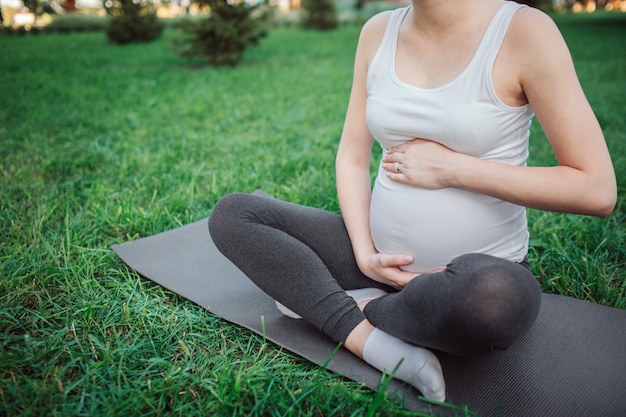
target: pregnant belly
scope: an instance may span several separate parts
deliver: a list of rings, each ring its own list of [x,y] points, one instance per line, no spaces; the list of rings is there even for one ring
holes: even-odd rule
[[[437,190],[425,190],[393,182],[383,175],[379,175],[372,194],[370,218],[370,226],[373,239],[378,252],[390,254],[405,254],[413,256],[414,262],[403,269],[413,272],[422,273],[444,267],[455,257],[468,253],[484,253],[519,262],[525,255],[527,236],[524,211],[518,212],[522,208],[488,196],[456,188],[448,188]],[[520,224],[520,214],[524,217]]]

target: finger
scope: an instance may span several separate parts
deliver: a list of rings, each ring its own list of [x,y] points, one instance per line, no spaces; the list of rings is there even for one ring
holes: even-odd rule
[[[402,154],[396,153],[389,153],[385,155],[382,160],[383,162],[388,163],[400,162],[400,155]]]
[[[402,154],[406,153],[411,146],[418,144],[423,144],[431,141],[424,139],[419,138],[415,138],[400,145],[395,146],[387,150],[386,154]]]
[[[417,274],[409,272],[398,270],[398,272],[389,277],[388,281],[389,281],[391,286],[399,290],[403,288],[412,280],[421,274]]]
[[[409,179],[404,173],[400,172],[401,173],[390,171],[385,171],[385,175],[391,180],[398,183],[409,184],[410,184],[410,180]]]
[[[380,262],[381,266],[386,267],[395,267],[407,265],[413,262],[413,257],[408,255],[387,255],[383,254],[380,258]]]
[[[394,161],[398,161],[402,160],[406,150],[406,145],[402,145],[397,147],[392,148],[386,152],[384,157],[382,158],[385,159],[389,159]]]
[[[391,173],[400,173],[401,171],[401,164],[398,162],[387,162],[382,164],[384,170]]]
[[[409,142],[399,145],[393,147],[388,150],[388,153],[403,153],[405,152],[407,147],[408,147],[407,143],[411,143],[412,142]]]

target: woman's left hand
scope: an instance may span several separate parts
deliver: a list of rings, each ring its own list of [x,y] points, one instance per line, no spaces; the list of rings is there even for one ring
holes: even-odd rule
[[[454,158],[459,154],[436,142],[423,139],[415,139],[390,149],[382,161],[382,166],[389,178],[394,181],[426,189],[437,189],[450,186],[451,173],[454,167]]]

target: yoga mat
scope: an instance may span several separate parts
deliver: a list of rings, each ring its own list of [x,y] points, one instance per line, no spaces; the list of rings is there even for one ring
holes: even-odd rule
[[[446,378],[447,400],[455,404],[465,406],[482,416],[509,416],[626,417],[626,311],[558,295],[544,294],[537,322],[525,337],[507,350],[489,353],[476,357],[457,357],[437,352]],[[273,300],[259,289],[215,248],[208,231],[208,219],[203,220],[169,231],[111,247],[121,259],[140,274],[197,304],[223,319],[263,335],[262,318],[265,324],[265,336],[270,341],[318,365],[326,364],[337,345],[303,320],[295,320],[282,316],[275,307]],[[376,389],[381,379],[381,373],[341,347],[327,364],[329,370]],[[439,415],[453,415],[451,410],[420,401],[417,391],[395,380],[386,389],[408,409]]]

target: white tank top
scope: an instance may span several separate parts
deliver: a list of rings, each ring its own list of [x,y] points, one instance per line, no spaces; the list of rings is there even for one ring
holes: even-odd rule
[[[483,159],[519,166],[525,165],[528,154],[529,129],[533,115],[531,106],[512,107],[503,103],[496,94],[492,81],[492,68],[513,14],[522,6],[514,2],[506,2],[492,19],[471,61],[459,76],[447,84],[431,89],[419,88],[400,81],[395,72],[395,56],[399,28],[410,7],[395,10],[391,15],[381,44],[368,69],[366,119],[371,133],[385,151],[390,148],[415,138],[429,139],[440,143],[454,150]],[[416,261],[404,269],[414,272],[426,272],[446,266],[453,258],[466,253],[484,253],[517,262],[522,261],[527,254],[528,240],[526,213],[524,207],[474,192],[456,188],[426,190],[394,182],[386,177],[381,166],[372,193],[370,223],[372,236],[377,250],[383,253],[412,255]]]

